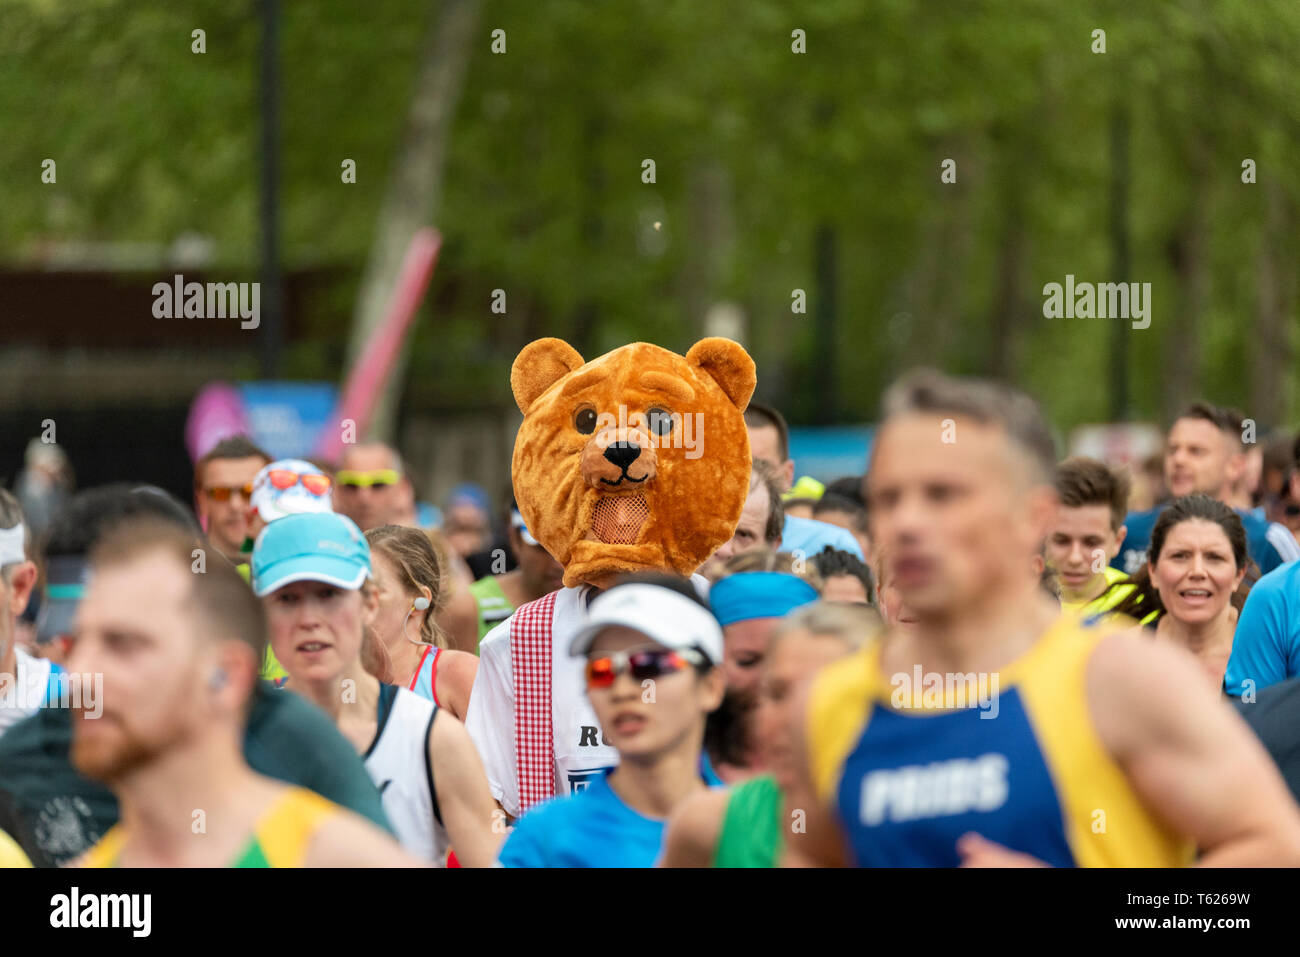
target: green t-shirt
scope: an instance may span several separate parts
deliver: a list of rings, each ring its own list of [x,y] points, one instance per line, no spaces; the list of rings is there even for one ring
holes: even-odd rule
[[[513,614],[514,608],[503,591],[496,576],[488,575],[472,584],[469,589],[478,606],[479,624],[478,638],[480,642],[492,628]]]
[[[774,779],[769,775],[763,775],[734,786],[726,807],[713,862],[715,868],[776,868],[783,847],[782,826],[782,795]]]
[[[120,812],[114,795],[100,783],[80,775],[70,762],[71,712],[67,708],[44,708],[0,734],[0,784],[33,840],[51,864],[59,866],[80,856],[117,822]],[[319,708],[292,692],[263,686],[250,713],[242,749],[247,763],[255,772],[307,789],[366,818],[391,833],[380,798],[355,749]]]

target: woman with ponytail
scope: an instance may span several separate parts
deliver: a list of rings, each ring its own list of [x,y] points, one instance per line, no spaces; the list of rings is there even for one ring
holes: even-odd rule
[[[1245,530],[1239,516],[1225,504],[1200,493],[1177,499],[1159,515],[1152,532],[1148,563],[1131,580],[1115,584],[1114,589],[1132,586],[1133,590],[1113,610],[1141,620],[1144,627],[1154,631],[1156,639],[1178,643],[1198,658],[1215,687],[1221,688],[1243,595],[1237,593],[1250,568]]]
[[[437,619],[447,594],[442,567],[428,535],[416,528],[385,524],[365,533],[372,552],[373,575],[378,591],[379,607],[372,628],[390,669],[381,679],[408,689],[442,707],[463,723],[479,660],[471,653],[451,649]]]
[[[365,537],[351,520],[332,512],[286,515],[267,526],[258,539],[251,559],[251,583],[266,611],[271,644],[288,677],[284,685],[321,707],[362,756],[367,773],[380,793],[383,809],[401,845],[411,854],[439,866],[447,863],[450,846],[463,866],[493,866],[502,837],[494,826],[496,809],[478,753],[461,723],[432,702],[375,675],[393,670],[392,657],[372,631],[380,605],[379,588],[373,580],[372,553]]]

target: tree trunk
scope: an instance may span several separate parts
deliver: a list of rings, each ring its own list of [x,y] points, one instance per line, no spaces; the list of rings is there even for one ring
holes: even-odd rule
[[[688,246],[690,251],[682,270],[682,295],[691,334],[703,335],[705,315],[719,299],[719,291],[726,281],[734,243],[734,230],[730,173],[716,161],[697,161],[691,168],[688,180],[689,206],[687,212]]]
[[[380,212],[372,247],[360,288],[348,350],[349,367],[357,360],[370,336],[381,323],[390,301],[408,245],[416,232],[436,219],[450,126],[467,64],[476,40],[474,35],[479,16],[480,0],[440,0],[419,67],[405,130]],[[391,440],[400,388],[405,378],[406,350],[401,351],[377,402],[367,435],[376,439]]]
[[[1286,199],[1275,177],[1263,175],[1258,186],[1263,192],[1264,212],[1257,266],[1258,288],[1254,334],[1248,337],[1251,348],[1250,416],[1265,425],[1276,425],[1285,420],[1289,406],[1290,381],[1289,377],[1292,361],[1291,327],[1284,306],[1287,297],[1283,279],[1284,268],[1280,261],[1287,239],[1287,218]]]
[[[1018,176],[1008,174],[1006,181],[1005,218],[997,261],[994,291],[990,306],[989,341],[985,364],[987,375],[1014,383],[1021,335],[1018,331],[1025,326],[1022,278],[1026,240],[1021,192],[1022,184]]]
[[[1205,172],[1208,165],[1208,142],[1198,137],[1189,147],[1192,168],[1184,216],[1168,243],[1167,250],[1177,281],[1177,291],[1172,304],[1163,307],[1159,305],[1158,287],[1153,287],[1152,322],[1159,322],[1163,310],[1166,326],[1162,333],[1162,409],[1165,421],[1170,422],[1190,402],[1200,397],[1202,382],[1200,342],[1200,318],[1207,298],[1210,278],[1207,263],[1208,228],[1206,211],[1209,198]]]

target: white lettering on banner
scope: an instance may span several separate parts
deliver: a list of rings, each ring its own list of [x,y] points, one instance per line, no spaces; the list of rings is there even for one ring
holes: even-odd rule
[[[935,763],[872,771],[864,777],[861,790],[860,815],[863,825],[876,826],[887,820],[896,823],[919,819],[963,814],[973,811],[985,812],[997,809],[1005,803],[1009,792],[1007,777],[1009,762],[1003,754],[990,753],[975,759],[956,759]]]

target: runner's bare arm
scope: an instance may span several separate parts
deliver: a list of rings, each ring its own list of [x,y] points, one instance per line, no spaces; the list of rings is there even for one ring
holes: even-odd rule
[[[341,809],[338,813],[330,815],[318,828],[311,839],[303,859],[303,867],[420,867],[428,865],[412,857],[390,836],[354,812]]]
[[[794,713],[799,716],[793,733],[792,756],[796,769],[796,782],[786,797],[787,820],[799,820],[803,825],[802,831],[792,826],[787,838],[783,866],[839,867],[847,864],[844,835],[830,808],[818,796],[814,782],[810,751],[807,744],[809,703],[811,682],[804,682],[795,690]]]
[[[663,856],[658,863],[658,867],[695,867],[706,868],[712,866],[723,819],[730,796],[730,790],[712,788],[693,795],[681,804],[670,819],[665,832]]]
[[[481,760],[468,734],[459,722],[441,715],[435,719],[430,739],[430,759],[435,769],[434,779],[440,812],[457,859],[463,867],[492,867],[506,835],[504,814],[492,798]]]
[[[439,656],[437,681],[438,685],[437,693],[439,702],[459,721],[463,723],[467,715],[470,696],[477,671],[479,659],[474,655],[466,652],[447,649]]]
[[[1087,700],[1100,740],[1122,768],[1142,801],[1175,832],[1191,839],[1203,853],[1201,866],[1300,865],[1300,813],[1270,757],[1242,719],[1224,701],[1204,695],[1205,675],[1192,657],[1181,648],[1116,634],[1100,641],[1087,668]]]

